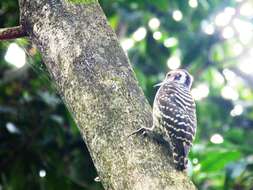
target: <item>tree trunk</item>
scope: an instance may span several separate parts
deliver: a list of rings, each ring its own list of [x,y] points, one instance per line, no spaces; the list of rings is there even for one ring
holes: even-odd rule
[[[161,190],[178,189],[191,190],[195,188],[185,173],[175,171],[170,164],[170,158],[163,148],[147,139],[139,136],[127,137],[133,131],[143,126],[151,127],[152,123],[151,109],[136,81],[133,71],[125,54],[119,44],[115,34],[109,26],[99,4],[94,0],[20,0],[21,21],[30,39],[40,51],[43,59],[59,93],[76,122],[89,150],[103,185],[105,189],[122,190]]]

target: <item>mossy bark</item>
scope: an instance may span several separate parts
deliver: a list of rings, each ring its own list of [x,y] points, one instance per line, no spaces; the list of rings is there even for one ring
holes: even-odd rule
[[[21,20],[31,40],[39,49],[59,93],[75,120],[86,143],[105,189],[122,190],[191,190],[195,188],[188,178],[185,173],[175,171],[170,164],[170,158],[161,146],[141,137],[126,138],[128,134],[143,126],[151,127],[152,123],[151,109],[136,81],[133,71],[125,54],[119,44],[115,34],[109,26],[102,10],[97,2],[87,3],[72,3],[67,0],[20,0]]]
[[[67,0],[65,1],[79,4],[88,4],[95,3],[98,1],[96,0]]]

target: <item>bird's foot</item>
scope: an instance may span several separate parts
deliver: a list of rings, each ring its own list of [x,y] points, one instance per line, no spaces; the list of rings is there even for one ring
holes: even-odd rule
[[[137,135],[146,136],[148,132],[152,131],[152,129],[150,128],[142,127],[140,128],[129,135],[127,136],[130,137],[134,135]]]

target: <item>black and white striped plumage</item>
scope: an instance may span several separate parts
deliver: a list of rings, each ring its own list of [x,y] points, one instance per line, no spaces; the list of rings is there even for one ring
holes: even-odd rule
[[[173,155],[173,159],[177,170],[182,170],[186,169],[188,160],[188,154],[194,138],[196,130],[196,113],[195,104],[190,92],[191,85],[193,80],[190,74],[185,70],[180,70],[175,70],[168,73],[164,81],[158,85],[161,87],[158,90],[154,101],[153,108],[153,128],[157,127],[163,132],[170,142],[171,148]]]

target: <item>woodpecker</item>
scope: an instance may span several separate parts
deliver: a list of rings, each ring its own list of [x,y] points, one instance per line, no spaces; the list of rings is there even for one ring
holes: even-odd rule
[[[196,108],[195,103],[190,91],[192,84],[193,78],[187,71],[182,69],[179,69],[168,72],[163,82],[156,85],[160,87],[159,88],[156,94],[153,105],[153,124],[152,128],[141,128],[134,133],[141,133],[145,132],[152,131],[156,128],[161,131],[163,136],[166,141],[169,141],[170,149],[172,153],[173,161],[176,169],[181,171],[187,169],[188,157],[189,151],[195,136],[197,124],[196,119]]]

